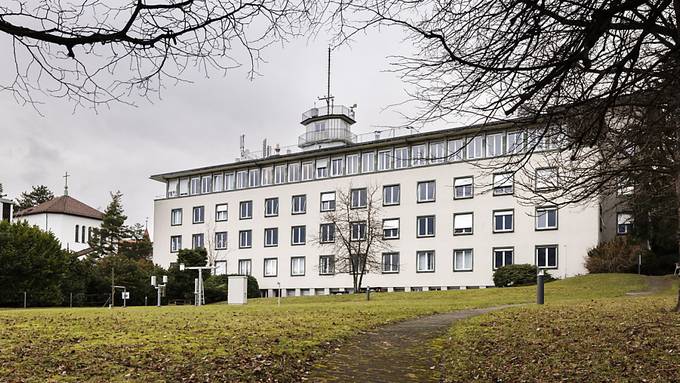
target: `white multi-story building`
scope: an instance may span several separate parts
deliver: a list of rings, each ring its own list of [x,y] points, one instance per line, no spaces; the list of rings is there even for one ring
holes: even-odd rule
[[[280,286],[283,295],[313,295],[351,289],[353,280],[349,274],[333,273],[333,255],[311,238],[319,237],[325,209],[330,208],[338,190],[382,188],[381,214],[392,249],[382,255],[382,272],[366,274],[363,285],[393,291],[474,288],[493,286],[493,271],[502,265],[527,263],[550,269],[553,276],[564,277],[585,273],[584,260],[588,250],[598,244],[600,224],[598,202],[560,208],[547,205],[528,205],[517,196],[522,191],[513,176],[484,166],[503,158],[520,155],[531,138],[531,128],[515,122],[473,126],[360,142],[349,127],[355,122],[354,109],[339,106],[315,108],[303,114],[302,123],[307,129],[297,143],[302,150],[294,153],[265,155],[226,164],[154,175],[151,179],[166,183],[166,197],[154,201],[154,261],[165,267],[176,261],[176,254],[181,248],[204,247],[211,242],[220,273],[254,275],[266,295],[273,296]],[[532,159],[537,178],[531,181],[536,193],[557,182],[558,169],[540,167],[540,151]],[[546,152],[556,149],[553,142],[547,141],[537,146]]]
[[[15,215],[16,221],[25,221],[29,224],[38,227],[44,231],[51,232],[60,241],[62,249],[78,252],[89,248],[88,241],[94,229],[100,227],[104,214],[96,209],[89,206],[67,195],[63,195],[52,199],[37,206],[19,211]]]

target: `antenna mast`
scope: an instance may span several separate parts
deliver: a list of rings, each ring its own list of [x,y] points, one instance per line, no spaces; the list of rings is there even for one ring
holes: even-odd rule
[[[334,98],[331,94],[331,48],[329,45],[328,50],[328,59],[327,64],[328,62],[327,71],[327,92],[326,96],[317,98],[318,100],[326,102],[327,106],[328,113],[331,114],[331,108],[332,102]]]

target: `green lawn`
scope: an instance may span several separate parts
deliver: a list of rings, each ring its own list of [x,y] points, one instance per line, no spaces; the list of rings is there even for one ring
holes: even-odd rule
[[[280,308],[274,299],[253,300],[246,306],[209,305],[201,308],[181,307],[109,309],[40,309],[0,311],[0,381],[70,381],[74,382],[157,381],[214,381],[297,380],[317,354],[357,331],[410,317],[465,308],[484,307],[517,303],[532,303],[535,298],[535,286],[506,289],[372,294],[371,302],[365,302],[365,295],[283,298]],[[562,307],[568,314],[570,306],[602,308],[606,306],[597,302],[617,302],[627,291],[642,290],[646,287],[643,276],[610,274],[584,276],[546,284],[546,301],[562,303],[546,305],[544,309],[513,309],[508,315],[540,315],[546,315]],[[639,310],[657,310],[669,300],[647,299],[650,303],[661,302],[655,305],[641,303],[646,299],[634,298]],[[499,336],[513,330],[514,324],[508,328],[501,326],[497,329]],[[467,322],[463,337],[474,329],[473,322]],[[458,363],[450,359],[453,367]],[[499,313],[488,318],[498,318]],[[485,326],[484,331],[494,328]]]
[[[671,312],[677,298],[677,282],[675,287],[651,296],[588,299],[569,302],[558,301],[541,307],[531,306],[510,309],[461,322],[452,328],[448,338],[436,342],[444,354],[443,375],[445,382],[518,382],[533,381],[556,382],[562,381],[585,382],[621,381],[648,382],[680,382],[680,314]]]

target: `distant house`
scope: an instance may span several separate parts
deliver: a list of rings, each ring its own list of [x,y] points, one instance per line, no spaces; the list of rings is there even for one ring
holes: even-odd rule
[[[15,215],[15,219],[26,221],[29,225],[34,225],[45,231],[52,232],[61,243],[63,249],[79,252],[88,248],[88,242],[94,229],[100,227],[104,214],[98,210],[67,195],[63,195],[33,207],[19,211]]]
[[[10,200],[0,198],[0,221],[6,221],[11,223],[13,220],[13,202]]]

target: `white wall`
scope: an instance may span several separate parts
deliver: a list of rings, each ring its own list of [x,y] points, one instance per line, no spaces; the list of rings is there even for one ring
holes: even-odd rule
[[[87,239],[88,228],[97,228],[101,225],[101,221],[95,219],[69,215],[52,213],[41,213],[17,218],[24,221],[32,225],[37,226],[42,230],[52,232],[61,243],[62,249],[68,249],[72,251],[79,251],[88,248]],[[79,242],[75,242],[75,228],[77,224],[81,231],[79,234]],[[83,241],[81,237],[82,233],[82,226],[86,226],[86,239]]]
[[[384,207],[382,214],[384,218],[400,217],[400,239],[392,242],[395,251],[400,252],[400,272],[396,274],[369,274],[364,283],[373,287],[493,286],[492,251],[493,247],[512,246],[515,251],[515,263],[534,263],[535,245],[559,244],[558,267],[552,274],[561,277],[586,273],[583,263],[587,250],[598,243],[598,205],[594,203],[578,207],[563,208],[559,212],[559,229],[550,231],[535,231],[534,206],[522,206],[514,196],[493,196],[487,189],[484,194],[477,186],[473,200],[453,200],[453,177],[475,175],[476,185],[490,185],[491,175],[484,175],[475,164],[459,162],[351,176],[169,199],[155,200],[154,223],[154,261],[164,267],[176,260],[176,253],[170,253],[170,235],[182,235],[183,248],[191,248],[191,234],[221,231],[228,231],[228,251],[218,251],[218,258],[227,260],[228,273],[237,273],[237,259],[252,259],[252,272],[262,289],[273,289],[280,282],[282,288],[348,288],[353,285],[350,275],[320,276],[318,272],[318,257],[325,253],[309,240],[318,235],[321,214],[319,210],[321,192],[354,187],[379,186],[401,184],[401,205]],[[515,208],[514,233],[492,233],[492,210]],[[453,236],[453,213],[474,211],[474,234],[470,236]],[[473,272],[453,272],[453,250],[458,248],[474,248]],[[416,216],[436,214],[436,236],[432,238],[416,238]],[[416,183],[427,180],[436,180],[437,195],[435,203],[416,203]],[[435,273],[416,273],[416,254],[417,250],[435,250]],[[290,246],[290,230],[291,225],[307,225],[307,246]],[[298,194],[307,194],[307,213],[303,215],[291,215],[291,197]],[[306,256],[306,276],[290,276],[290,256]],[[279,246],[272,248],[263,247],[265,227],[279,227]],[[279,196],[279,217],[264,218],[264,199]],[[278,257],[278,277],[263,277],[263,258]],[[245,229],[253,229],[253,247],[249,249],[238,249],[238,232]],[[253,218],[249,220],[238,220],[239,201],[253,200]],[[205,205],[206,224],[192,224],[192,206]],[[228,222],[215,222],[215,204],[229,203]],[[183,208],[183,221],[181,226],[170,226],[170,213],[173,208]]]

